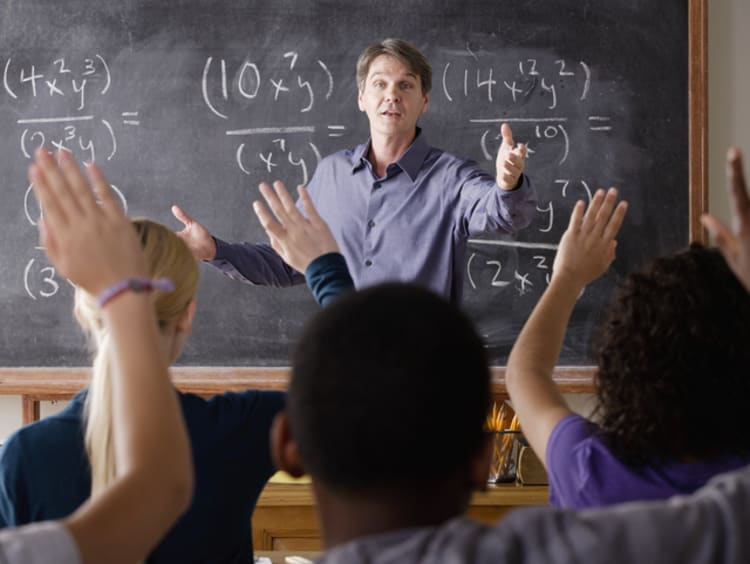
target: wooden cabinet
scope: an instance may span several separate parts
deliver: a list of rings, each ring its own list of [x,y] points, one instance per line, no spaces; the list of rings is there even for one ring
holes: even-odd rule
[[[313,495],[309,484],[301,483],[289,484],[269,483],[259,498],[253,517],[253,541],[255,550],[313,551],[322,550],[319,523],[315,509]],[[489,486],[487,492],[476,492],[472,498],[468,512],[470,516],[482,522],[494,523],[514,507],[535,505],[546,505],[548,501],[548,488],[544,486],[517,486],[513,484]]]

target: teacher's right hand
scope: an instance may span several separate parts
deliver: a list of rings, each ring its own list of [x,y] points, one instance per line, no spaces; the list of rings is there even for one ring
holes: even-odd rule
[[[215,241],[210,233],[204,226],[183,210],[178,205],[173,205],[171,209],[173,214],[185,227],[176,233],[186,244],[193,255],[198,260],[214,260],[217,250]]]

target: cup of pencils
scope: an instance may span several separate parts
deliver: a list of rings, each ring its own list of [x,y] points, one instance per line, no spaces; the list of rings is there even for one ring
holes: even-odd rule
[[[497,404],[493,402],[492,411],[488,414],[485,427],[487,431],[492,434],[492,455],[489,472],[488,483],[514,482],[516,477],[521,434],[520,426],[517,417],[510,406],[504,403],[498,408]]]

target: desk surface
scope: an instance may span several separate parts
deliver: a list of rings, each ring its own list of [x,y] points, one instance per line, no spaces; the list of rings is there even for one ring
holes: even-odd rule
[[[256,562],[263,562],[256,560],[260,557],[263,558],[267,558],[274,564],[288,564],[285,557],[292,556],[299,556],[307,559],[313,561],[319,556],[321,555],[321,552],[315,551],[312,552],[308,551],[304,552],[296,551],[255,551]]]
[[[511,507],[548,504],[549,487],[545,486],[523,486],[512,484],[489,484],[486,491],[474,493],[470,502],[471,506]],[[314,506],[314,498],[310,484],[304,483],[289,484],[272,482],[265,487],[256,503],[256,507],[285,507]]]

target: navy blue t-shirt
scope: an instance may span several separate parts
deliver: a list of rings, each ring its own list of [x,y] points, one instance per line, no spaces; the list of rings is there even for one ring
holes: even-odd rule
[[[228,563],[252,562],[252,541],[250,521],[257,498],[275,469],[270,457],[269,432],[273,417],[284,407],[284,392],[252,390],[238,393],[226,393],[206,400],[197,396],[178,392],[191,441],[195,473],[195,495],[190,507],[151,554],[147,561],[157,563],[223,562]],[[67,516],[80,506],[90,495],[90,473],[82,435],[82,411],[85,395],[84,391],[76,395],[68,406],[59,413],[24,427],[12,435],[0,451],[0,528]]]

